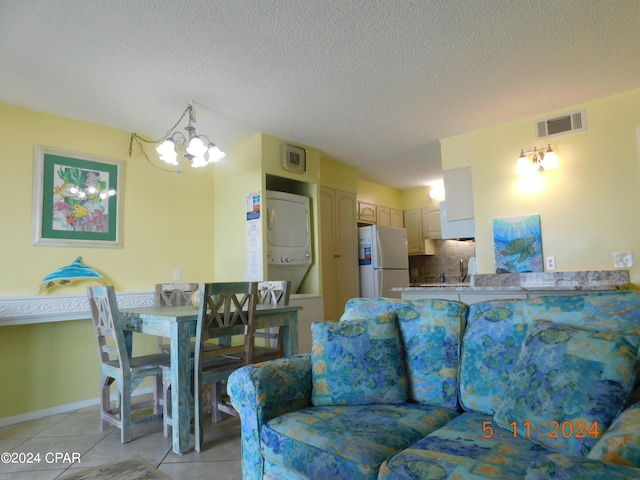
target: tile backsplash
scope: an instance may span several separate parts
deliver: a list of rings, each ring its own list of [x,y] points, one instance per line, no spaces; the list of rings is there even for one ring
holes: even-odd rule
[[[435,255],[427,255],[409,256],[409,261],[410,281],[412,284],[437,282],[441,273],[444,273],[447,282],[460,282],[460,259],[463,263],[464,271],[467,272],[468,260],[470,257],[475,256],[475,242],[470,241],[444,240],[438,239],[435,242]],[[468,275],[464,282],[470,281]]]

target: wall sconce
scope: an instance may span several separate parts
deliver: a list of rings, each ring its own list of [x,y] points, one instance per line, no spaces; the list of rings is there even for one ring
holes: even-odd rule
[[[445,192],[443,183],[439,182],[441,183],[436,183],[430,186],[429,195],[430,199],[444,199],[445,197]]]
[[[440,188],[433,188],[429,191],[429,195],[431,199],[440,199],[444,198],[444,189]]]
[[[526,151],[522,150],[518,159],[516,167],[516,173],[520,175],[524,175],[528,173],[537,172],[558,168],[559,164],[558,158],[551,148],[549,143],[547,148],[543,150],[538,150],[536,146],[532,151]],[[530,161],[527,155],[532,155],[532,159]]]

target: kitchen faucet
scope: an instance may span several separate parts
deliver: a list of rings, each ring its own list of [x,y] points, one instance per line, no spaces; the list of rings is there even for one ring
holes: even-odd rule
[[[463,260],[461,258],[459,262],[460,274],[460,282],[464,282],[465,278],[466,280],[467,273],[464,268]]]

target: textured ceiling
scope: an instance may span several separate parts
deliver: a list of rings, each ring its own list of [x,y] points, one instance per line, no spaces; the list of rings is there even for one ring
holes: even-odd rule
[[[197,129],[223,147],[260,131],[320,149],[333,159],[360,168],[365,178],[401,189],[424,185],[441,177],[439,139],[640,87],[640,0],[377,0],[0,0],[0,101],[110,127],[160,137],[176,122],[190,99],[197,109]]]

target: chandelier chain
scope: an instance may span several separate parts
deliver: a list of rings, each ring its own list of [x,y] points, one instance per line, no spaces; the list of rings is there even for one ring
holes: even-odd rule
[[[149,144],[159,144],[171,136],[171,133],[177,128],[188,113],[189,113],[189,122],[195,122],[195,111],[192,105],[189,104],[179,119],[167,132],[161,139],[155,140],[151,140],[134,133],[131,134],[129,148],[129,158],[132,154],[133,142],[135,140],[146,160],[155,167],[161,170],[170,171],[159,167],[152,162],[148,156],[146,151],[143,146],[142,142]]]

